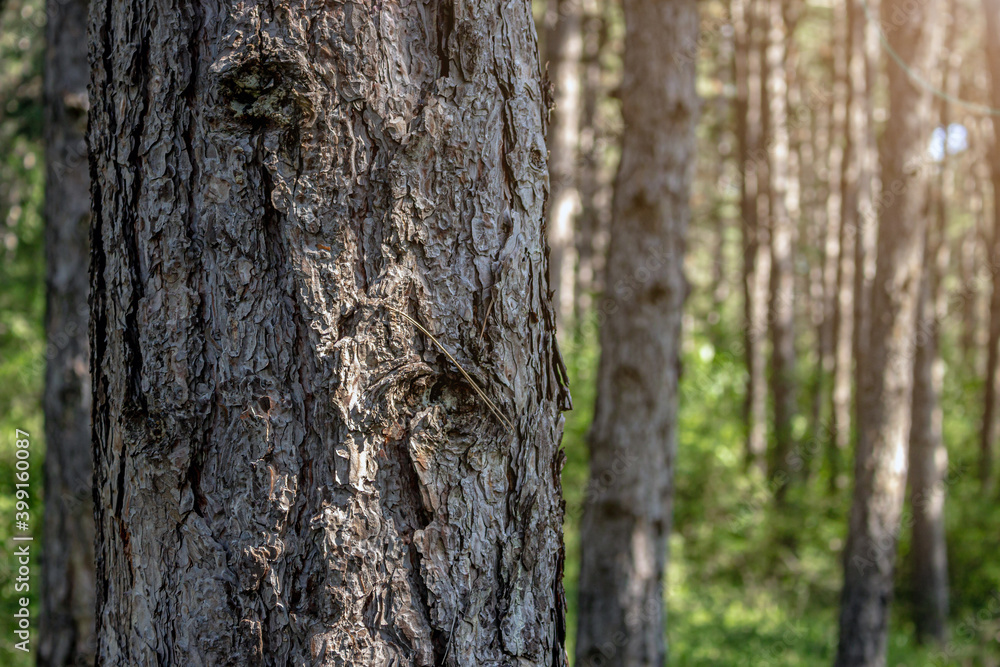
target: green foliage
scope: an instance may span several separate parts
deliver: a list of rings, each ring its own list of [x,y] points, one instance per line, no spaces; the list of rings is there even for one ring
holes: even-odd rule
[[[15,595],[13,578],[16,565],[13,555],[14,485],[14,430],[18,428],[31,433],[32,525],[36,538],[40,537],[43,446],[40,400],[44,362],[44,266],[42,208],[43,189],[41,88],[43,5],[39,0],[11,0],[3,5],[0,36],[0,286],[0,468],[0,628],[4,639],[0,644],[0,664],[16,667],[33,664],[31,656],[12,649],[13,616],[20,594]],[[39,541],[33,543],[33,575],[39,574]],[[37,578],[32,581],[32,614],[37,613]],[[37,621],[33,621],[33,644],[38,641]]]

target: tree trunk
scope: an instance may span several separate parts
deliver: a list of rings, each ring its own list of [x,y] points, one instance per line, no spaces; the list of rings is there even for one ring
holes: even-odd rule
[[[547,291],[543,207],[546,195],[545,110],[530,3],[477,0],[382,4],[369,10],[352,3],[169,5],[158,0],[96,1],[91,12],[91,141],[94,207],[92,268],[99,663],[103,665],[564,665],[559,406],[568,402]]]
[[[53,667],[94,664],[95,581],[91,443],[91,391],[88,352],[88,279],[90,207],[89,178],[85,140],[88,80],[86,27],[87,3],[83,0],[49,3],[46,27],[47,50],[44,80],[45,102],[47,313],[47,363],[43,404],[46,427],[44,542],[41,574],[40,627],[37,661],[40,666]]]
[[[769,179],[767,192],[769,202],[771,263],[768,318],[772,351],[770,385],[774,408],[774,440],[768,466],[776,481],[776,499],[783,502],[792,471],[788,456],[792,451],[792,420],[796,412],[794,314],[794,269],[792,253],[795,230],[790,214],[797,200],[795,187],[790,187],[789,154],[790,147],[787,114],[787,77],[786,62],[788,32],[781,0],[767,0],[767,41],[765,69],[766,86],[762,96],[765,121],[764,126]]]
[[[744,406],[744,420],[746,427],[746,462],[766,473],[767,400],[762,331],[766,325],[766,290],[761,290],[761,276],[769,272],[769,254],[766,233],[758,218],[758,200],[767,183],[761,180],[762,162],[759,129],[761,118],[760,96],[761,90],[761,53],[758,41],[757,0],[734,0],[732,4],[735,43],[733,64],[736,87],[735,115],[740,179],[740,207],[743,254],[744,338],[744,352],[747,368],[747,382]]]
[[[917,639],[922,643],[929,639],[939,642],[945,641],[948,602],[947,559],[944,525],[945,479],[947,472],[947,451],[943,441],[941,408],[939,401],[942,388],[943,364],[938,352],[940,339],[939,322],[947,314],[941,277],[947,269],[946,219],[942,188],[944,179],[943,174],[934,192],[937,229],[928,231],[919,301],[913,375],[912,422],[909,444],[909,479],[913,527],[911,550],[915,604],[915,620]]]
[[[609,179],[604,178],[602,167],[604,153],[600,130],[599,102],[606,92],[603,82],[604,67],[601,60],[606,47],[608,27],[603,0],[586,0],[583,11],[584,19],[583,23],[584,45],[582,63],[582,80],[578,183],[580,207],[575,238],[577,266],[574,276],[574,320],[579,327],[591,312],[594,292],[597,288],[599,259],[596,244],[607,207],[601,205],[601,192]]]
[[[625,130],[614,204],[614,219],[608,263],[608,290],[604,300],[597,402],[590,441],[591,488],[582,523],[579,618],[576,663],[632,666],[661,665],[665,661],[663,595],[672,507],[672,469],[676,438],[681,309],[687,291],[683,261],[695,151],[694,132],[698,111],[694,58],[674,56],[691,53],[699,32],[696,0],[625,0],[626,38],[622,106]]]
[[[871,105],[868,94],[872,63],[866,48],[866,18],[861,0],[849,0],[846,9],[845,61],[846,99],[844,126],[844,148],[841,165],[841,195],[839,245],[834,312],[835,342],[831,417],[833,446],[830,450],[838,455],[831,468],[831,488],[841,487],[840,455],[846,453],[851,440],[852,412],[852,379],[855,375],[854,365],[861,350],[860,322],[865,319],[867,308],[863,302],[867,296],[864,266],[866,251],[865,237],[874,222],[861,215],[861,211],[871,214],[873,166],[872,160]]]
[[[870,343],[861,371],[859,438],[856,455],[855,484],[845,556],[845,579],[841,602],[839,643],[836,664],[843,667],[885,667],[889,605],[893,590],[893,573],[906,478],[906,446],[909,438],[913,373],[910,351],[914,337],[925,233],[926,149],[930,126],[930,95],[909,78],[913,72],[927,72],[935,61],[937,18],[933,1],[914,9],[903,0],[885,0],[882,7],[883,23],[898,26],[888,34],[889,43],[909,69],[894,61],[889,62],[889,119],[883,144],[877,267],[872,292]]]
[[[825,333],[829,342],[824,359],[824,374],[830,377],[829,427],[822,427],[825,453],[829,469],[829,489],[839,489],[843,462],[849,442],[850,429],[852,305],[854,235],[844,229],[849,217],[844,209],[846,205],[856,206],[856,200],[847,203],[847,185],[853,165],[849,165],[846,148],[850,107],[850,25],[848,3],[836,3],[833,8],[835,42],[832,56],[833,88],[833,108],[830,121],[830,198],[827,209],[826,278],[825,286],[827,290]],[[856,210],[851,222],[856,225]]]
[[[547,220],[547,233],[550,250],[550,283],[554,290],[553,302],[556,310],[558,327],[561,332],[573,311],[574,274],[576,269],[576,247],[574,235],[574,222],[580,206],[578,184],[578,158],[581,100],[581,67],[583,48],[580,0],[550,0],[550,11],[555,10],[546,41],[549,71],[555,91],[555,106],[552,112],[548,138],[551,196]]]
[[[877,24],[867,16],[866,7],[873,17],[878,15],[879,0],[849,0],[849,96],[847,144],[844,157],[851,169],[843,204],[845,234],[853,235],[854,249],[853,318],[852,341],[855,387],[855,419],[860,429],[860,390],[869,341],[871,294],[871,284],[874,277],[874,255],[878,216],[875,200],[875,177],[878,160],[874,124],[874,93],[880,44]]]
[[[916,635],[918,643],[930,641],[943,644],[947,637],[948,595],[948,568],[944,511],[946,495],[945,483],[948,464],[948,453],[943,439],[941,397],[943,389],[944,364],[940,354],[940,326],[948,312],[947,295],[943,287],[949,264],[948,223],[948,178],[951,171],[946,142],[932,190],[929,210],[936,224],[928,226],[918,309],[918,324],[915,343],[912,418],[909,446],[909,469],[910,503],[913,514],[911,553]],[[957,51],[958,3],[951,0],[948,14],[950,19],[941,64],[941,89],[953,98],[958,96],[956,81],[960,65]],[[936,99],[936,114],[946,132],[951,122],[948,101],[943,96]]]
[[[1000,374],[997,369],[1000,364],[1000,270],[992,272],[992,289],[991,293],[983,422],[980,435],[980,451],[979,472],[980,480],[984,487],[989,485],[993,475],[993,446],[997,432],[996,418],[997,400],[1000,393]],[[991,248],[989,254],[990,266],[996,266],[1000,258],[1000,116],[993,114],[992,118],[993,128],[993,142],[990,154],[994,222]],[[995,39],[986,39],[987,65],[991,75],[991,86],[990,105],[995,109],[1000,109],[1000,43]],[[986,17],[986,34],[995,36],[1000,28],[1000,0],[982,0]]]

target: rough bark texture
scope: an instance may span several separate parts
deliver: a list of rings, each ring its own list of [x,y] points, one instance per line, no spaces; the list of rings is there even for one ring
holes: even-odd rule
[[[698,111],[694,58],[674,56],[689,53],[699,31],[696,0],[625,0],[626,42],[622,94],[624,129],[622,157],[617,178],[604,319],[601,332],[602,353],[598,374],[598,393],[590,441],[593,502],[587,503],[581,527],[581,569],[576,657],[578,665],[660,666],[665,660],[663,610],[664,578],[671,521],[672,465],[676,441],[677,396],[681,311],[687,288],[682,269],[694,156],[694,129]]]
[[[793,248],[795,228],[790,212],[797,209],[797,186],[790,187],[790,150],[787,108],[788,73],[786,62],[788,32],[781,0],[767,0],[767,45],[765,59],[765,85],[762,97],[765,121],[764,125],[769,181],[767,186],[771,257],[768,318],[771,353],[770,387],[774,405],[774,440],[770,450],[769,471],[779,476],[775,494],[779,502],[783,500],[792,471],[788,458],[792,448],[792,420],[796,412],[794,313],[794,283]]]
[[[747,436],[746,447],[746,462],[766,471],[767,396],[764,363],[764,342],[762,333],[766,330],[766,277],[769,271],[770,256],[766,231],[760,223],[758,215],[759,190],[766,189],[766,182],[761,181],[760,134],[761,53],[758,44],[757,0],[734,0],[732,7],[734,27],[734,78],[736,82],[735,110],[740,179],[740,208],[743,249],[744,353],[748,370],[744,412]]]
[[[997,434],[997,402],[1000,395],[1000,317],[1000,271],[993,270],[991,291],[983,424],[981,430],[979,472],[984,487],[989,484],[993,476],[993,449]],[[993,130],[993,143],[989,157],[993,194],[993,213],[994,219],[991,248],[989,253],[992,267],[1000,257],[1000,115],[994,114],[992,118]],[[1000,109],[1000,43],[994,38],[986,39],[987,63],[991,78],[991,88],[990,103],[993,109]],[[1000,0],[982,0],[986,17],[986,34],[996,36],[1000,30]]]
[[[567,402],[548,294],[542,217],[546,191],[545,112],[534,30],[528,0],[441,0],[398,2],[175,3],[170,0],[96,0],[91,6],[91,146],[95,217],[92,235],[92,328],[98,580],[98,663],[105,665],[564,665],[564,595],[561,587],[560,406]],[[462,375],[445,350],[471,375],[482,394]]]
[[[45,96],[47,314],[47,363],[43,401],[46,426],[44,549],[42,558],[38,665],[49,667],[92,664],[94,659],[94,532],[91,447],[91,391],[88,352],[88,279],[90,207],[89,178],[85,140],[88,80],[86,27],[87,3],[83,0],[49,1],[46,28],[47,50],[44,80]]]
[[[547,222],[547,233],[550,249],[549,276],[554,292],[553,301],[560,331],[573,312],[576,259],[574,224],[580,206],[578,184],[578,154],[581,104],[581,67],[583,48],[580,0],[549,0],[555,13],[546,40],[549,72],[554,88],[555,107],[552,112],[548,136],[549,166],[551,193]]]
[[[909,77],[929,73],[937,45],[936,2],[929,2],[915,9],[903,0],[886,0],[881,8],[884,25],[895,20],[896,29],[888,35],[890,46],[898,53],[907,69],[892,60],[889,65],[889,119],[882,149],[882,189],[876,274],[872,288],[870,344],[861,371],[859,437],[856,455],[855,480],[848,539],[844,555],[845,579],[841,602],[839,642],[836,663],[840,667],[885,667],[889,604],[893,589],[893,573],[907,471],[906,449],[910,428],[912,381],[912,349],[926,225],[926,144],[930,126],[930,95]]]

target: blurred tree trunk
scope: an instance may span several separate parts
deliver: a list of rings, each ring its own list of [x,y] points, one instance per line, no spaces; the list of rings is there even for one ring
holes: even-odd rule
[[[591,502],[586,505],[581,531],[581,566],[576,664],[659,665],[665,661],[663,598],[672,507],[672,467],[676,442],[679,356],[682,307],[687,291],[683,262],[695,152],[694,130],[698,113],[695,59],[699,20],[696,0],[625,0],[626,40],[622,102],[625,131],[616,188],[605,303],[611,304],[602,323],[597,403],[590,441]]]
[[[84,0],[49,1],[46,28],[47,49],[44,73],[46,184],[45,220],[47,306],[46,310],[47,362],[43,403],[46,427],[44,542],[41,573],[40,624],[37,659],[39,666],[91,665],[94,661],[94,614],[95,598],[94,529],[91,446],[91,393],[88,347],[88,273],[90,210],[89,175],[86,144],[88,68],[86,30],[87,4]]]
[[[931,190],[932,203],[929,208],[934,215],[936,224],[928,227],[919,300],[914,356],[912,418],[909,445],[909,483],[913,522],[911,546],[916,634],[919,643],[931,640],[942,643],[945,639],[948,603],[947,570],[947,556],[944,527],[945,479],[947,472],[947,451],[943,441],[940,399],[944,368],[939,354],[940,322],[947,312],[942,277],[947,270],[946,207],[944,196],[945,165],[942,161],[937,182]]]
[[[770,385],[774,408],[774,440],[767,466],[776,481],[776,499],[783,502],[793,470],[788,459],[793,447],[792,421],[796,411],[794,315],[794,275],[793,252],[795,225],[789,214],[797,209],[797,187],[790,182],[789,152],[790,148],[787,109],[788,64],[786,60],[790,35],[781,0],[767,0],[766,23],[765,83],[762,96],[764,133],[769,177],[767,187],[771,258],[768,319],[772,351]]]
[[[757,0],[733,0],[731,6],[735,39],[733,65],[736,88],[735,115],[740,181],[740,207],[743,255],[744,351],[748,371],[744,413],[747,436],[746,445],[746,462],[766,472],[767,399],[764,360],[764,340],[761,334],[766,321],[766,284],[761,278],[769,273],[769,250],[766,232],[758,217],[758,200],[767,186],[761,177],[763,162],[760,133],[761,113],[761,55]]]
[[[861,215],[861,211],[871,214],[872,208],[873,151],[872,108],[868,93],[873,63],[867,44],[867,23],[862,0],[848,0],[845,9],[846,32],[844,36],[844,69],[846,102],[844,122],[844,148],[841,165],[840,185],[841,189],[839,242],[834,313],[834,361],[831,418],[832,422],[831,475],[831,487],[839,488],[842,455],[846,453],[851,439],[852,380],[863,337],[860,332],[861,323],[865,318],[867,293],[864,276],[866,245],[864,238],[874,223]]]
[[[870,345],[861,369],[859,439],[856,453],[855,484],[844,564],[845,571],[840,616],[840,633],[836,665],[843,667],[884,667],[886,660],[889,604],[893,593],[893,573],[907,471],[906,449],[910,428],[913,370],[910,352],[914,339],[926,224],[926,153],[931,117],[931,95],[909,78],[912,72],[928,72],[935,59],[939,18],[934,0],[915,9],[903,0],[883,0],[882,21],[898,27],[888,35],[889,45],[903,61],[889,60],[889,118],[882,147],[882,188],[876,274],[872,289]]]
[[[412,665],[565,664],[558,408],[568,402],[547,291],[543,207],[546,194],[545,105],[529,2],[385,3],[374,13],[348,3],[190,5],[181,10],[158,0],[96,1],[91,16],[91,140],[95,211],[92,255],[99,664],[106,665]]]
[[[554,290],[553,302],[556,310],[558,329],[562,331],[573,311],[576,264],[576,244],[574,224],[580,206],[578,185],[579,139],[581,108],[581,65],[583,49],[580,0],[550,0],[549,13],[554,15],[549,20],[546,43],[549,72],[554,88],[555,105],[552,111],[548,137],[550,185],[551,189],[547,220],[547,233],[550,251],[549,260],[550,284]]]
[[[993,448],[997,433],[997,401],[1000,394],[1000,375],[997,368],[1000,363],[1000,271],[993,270],[990,309],[984,406],[984,413],[980,436],[979,477],[985,487],[990,484],[993,474]],[[1000,109],[1000,43],[995,37],[1000,31],[1000,0],[982,0],[986,18],[986,35],[994,37],[985,39],[987,54],[987,65],[991,78],[990,106],[994,109]],[[989,254],[990,266],[995,268],[1000,262],[1000,115],[993,114],[992,118],[993,128],[993,143],[989,159],[991,167],[994,221],[991,246]]]
[[[830,490],[837,490],[849,439],[851,384],[851,342],[853,270],[853,229],[850,235],[844,230],[848,219],[844,206],[856,204],[847,200],[847,182],[851,175],[846,146],[848,142],[848,116],[850,109],[850,34],[849,1],[833,5],[834,39],[831,66],[833,76],[832,109],[830,123],[831,142],[829,163],[830,183],[830,197],[827,207],[827,229],[825,263],[826,310],[824,319],[827,344],[824,348],[824,375],[830,377],[829,410],[830,423],[813,432],[821,434],[830,475]]]
[[[855,396],[854,407],[856,424],[860,424],[860,390],[869,341],[871,294],[871,286],[874,275],[874,257],[878,224],[878,213],[875,201],[875,182],[878,163],[874,119],[874,88],[878,78],[879,42],[878,26],[866,15],[866,7],[873,17],[878,16],[880,0],[849,0],[849,92],[848,125],[845,160],[849,167],[845,184],[843,207],[845,235],[853,235],[853,310],[852,349],[854,364]]]
[[[951,122],[948,101],[943,96],[936,99],[937,116],[946,133],[942,158],[938,166],[937,179],[930,190],[931,198],[929,209],[935,224],[928,225],[918,308],[918,325],[915,343],[912,418],[909,447],[909,484],[913,521],[911,547],[916,635],[918,642],[934,641],[940,644],[947,639],[948,598],[948,567],[945,525],[946,478],[948,465],[948,453],[943,439],[941,397],[943,386],[944,364],[940,354],[940,324],[948,314],[947,295],[944,288],[944,278],[949,267],[948,220],[948,200],[953,194],[948,189],[951,161],[948,156],[947,132]],[[941,66],[941,89],[954,99],[958,94],[956,83],[960,66],[957,44],[959,4],[956,0],[949,3],[949,22]]]
[[[582,325],[593,304],[593,297],[600,283],[599,272],[602,265],[597,245],[607,206],[602,206],[602,191],[606,185],[603,166],[604,153],[599,102],[605,94],[603,57],[608,41],[607,3],[602,0],[585,0],[583,7],[583,24],[582,95],[580,124],[579,179],[580,210],[578,218],[576,238],[577,269],[574,275],[574,318],[578,325]]]

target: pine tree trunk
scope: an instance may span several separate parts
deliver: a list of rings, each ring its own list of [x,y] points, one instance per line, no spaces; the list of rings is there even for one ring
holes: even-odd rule
[[[985,487],[991,482],[993,475],[993,448],[997,435],[997,402],[1000,395],[1000,374],[997,369],[1000,364],[1000,270],[992,272],[992,293],[991,291],[983,422],[980,435],[980,451],[979,472],[980,480]],[[993,142],[989,158],[993,193],[993,207],[994,221],[991,248],[989,254],[990,266],[995,266],[1000,257],[1000,116],[992,115]],[[991,74],[991,88],[990,103],[993,109],[1000,109],[1000,43],[995,39],[986,39],[987,67]],[[1000,0],[982,0],[986,17],[986,34],[995,36],[1000,28]]]
[[[940,324],[948,314],[947,295],[943,287],[949,264],[948,221],[948,185],[950,162],[946,143],[931,192],[929,211],[935,223],[928,226],[919,301],[914,360],[914,377],[909,457],[910,508],[913,514],[911,553],[916,635],[919,643],[931,641],[942,645],[947,638],[948,596],[948,568],[945,526],[946,479],[948,464],[948,454],[943,435],[941,396],[943,389],[944,364],[940,354]],[[956,84],[959,65],[956,44],[959,20],[957,1],[950,0],[948,14],[950,19],[940,67],[942,74],[940,89],[953,98],[959,96]],[[935,99],[940,126],[947,130],[951,123],[949,104],[943,96]]]
[[[847,144],[845,151],[845,159],[852,169],[843,204],[845,234],[853,234],[854,248],[853,320],[852,347],[854,363],[855,396],[854,407],[856,423],[860,424],[860,389],[869,340],[871,295],[871,285],[874,274],[874,255],[878,216],[876,207],[874,183],[877,165],[876,142],[874,123],[874,93],[880,44],[877,25],[869,19],[866,7],[873,17],[878,15],[880,0],[849,0],[849,96]]]
[[[833,79],[833,107],[830,120],[830,199],[827,206],[826,269],[825,273],[826,303],[824,330],[829,345],[824,348],[824,377],[830,377],[829,411],[830,423],[813,432],[821,433],[830,474],[830,489],[838,488],[850,431],[851,365],[851,332],[852,314],[851,291],[853,284],[853,236],[845,233],[845,182],[848,177],[846,143],[849,102],[850,28],[847,3],[836,3],[833,9],[835,43],[831,60]]]
[[[844,147],[841,164],[841,195],[839,241],[834,312],[834,361],[831,418],[833,447],[829,450],[837,455],[831,467],[831,488],[841,487],[841,457],[846,453],[851,440],[852,416],[852,379],[861,337],[858,328],[858,318],[863,316],[865,295],[863,266],[865,247],[863,237],[871,224],[860,215],[860,210],[871,212],[873,166],[870,159],[873,138],[870,132],[871,104],[867,101],[871,64],[865,51],[866,19],[860,0],[849,0],[842,20],[847,23],[844,38],[844,69],[846,102],[844,122]]]
[[[92,239],[94,425],[97,496],[98,662],[103,665],[564,665],[564,599],[561,582],[560,406],[567,402],[548,292],[542,218],[546,191],[545,110],[532,16],[527,0],[409,3],[167,5],[158,0],[96,1],[91,12],[91,142],[95,216]]]
[[[758,217],[758,201],[767,184],[761,177],[764,166],[761,154],[759,127],[761,120],[760,94],[761,90],[761,55],[758,36],[759,28],[757,0],[733,0],[732,7],[735,40],[733,68],[736,85],[735,115],[740,179],[740,207],[743,254],[744,338],[744,352],[747,368],[747,382],[744,406],[744,420],[746,427],[746,462],[766,472],[767,402],[762,331],[766,328],[766,290],[760,290],[762,274],[766,276],[769,270],[769,253],[766,233]]]
[[[913,374],[912,423],[909,442],[909,480],[913,528],[911,544],[912,576],[915,600],[915,622],[918,641],[932,640],[940,643],[945,640],[948,604],[947,559],[944,524],[945,484],[948,457],[942,435],[942,414],[939,399],[941,395],[944,369],[939,353],[939,323],[947,312],[941,277],[947,268],[946,220],[942,176],[933,193],[937,228],[928,232],[919,300]]]
[[[94,664],[95,581],[91,441],[91,391],[88,352],[88,279],[90,206],[89,177],[86,142],[88,71],[86,29],[87,3],[83,0],[68,0],[64,2],[49,2],[46,27],[47,50],[44,83],[45,96],[47,313],[47,363],[43,401],[46,426],[44,549],[42,557],[38,665],[48,667]]]
[[[598,281],[598,256],[596,245],[603,215],[600,205],[600,194],[604,181],[601,167],[604,155],[600,137],[598,104],[604,94],[602,57],[607,41],[607,24],[603,0],[587,0],[583,6],[583,32],[582,82],[579,157],[579,195],[580,207],[575,238],[576,253],[578,265],[574,275],[574,319],[579,327],[591,312]]]
[[[598,374],[598,394],[591,436],[591,488],[582,523],[579,622],[576,653],[577,665],[659,666],[665,661],[663,595],[672,507],[672,471],[676,437],[681,310],[688,286],[682,270],[694,157],[694,130],[698,111],[694,59],[674,55],[689,52],[698,35],[698,12],[696,0],[625,0],[626,38],[622,99],[625,128],[617,182],[601,336],[602,354]]]
[[[580,0],[549,0],[555,13],[546,40],[549,72],[555,91],[555,106],[552,111],[548,139],[551,196],[548,213],[547,232],[550,247],[549,278],[554,291],[553,302],[556,310],[558,327],[561,331],[573,311],[576,259],[574,224],[580,206],[578,184],[578,158],[581,100],[581,67],[583,48]]]
[[[859,436],[855,468],[855,484],[844,563],[845,579],[841,602],[839,643],[836,664],[841,667],[885,667],[889,605],[893,590],[893,573],[907,471],[906,446],[909,438],[913,375],[912,350],[926,226],[926,145],[931,119],[929,93],[910,79],[910,72],[929,72],[937,46],[936,3],[931,1],[915,10],[903,0],[885,0],[881,9],[883,22],[899,26],[888,35],[889,43],[910,70],[893,61],[889,63],[889,119],[883,144],[877,267],[872,292],[870,343],[861,371]]]
[[[770,385],[774,408],[774,437],[768,468],[778,482],[776,486],[776,497],[780,503],[784,498],[792,472],[789,456],[792,450],[792,420],[796,412],[794,314],[794,270],[792,253],[795,231],[790,204],[796,201],[795,188],[790,189],[789,132],[787,113],[787,92],[788,74],[786,68],[787,41],[789,34],[786,24],[781,0],[767,0],[767,41],[765,71],[766,86],[762,98],[765,118],[764,131],[767,150],[771,263],[768,318],[772,351]]]

